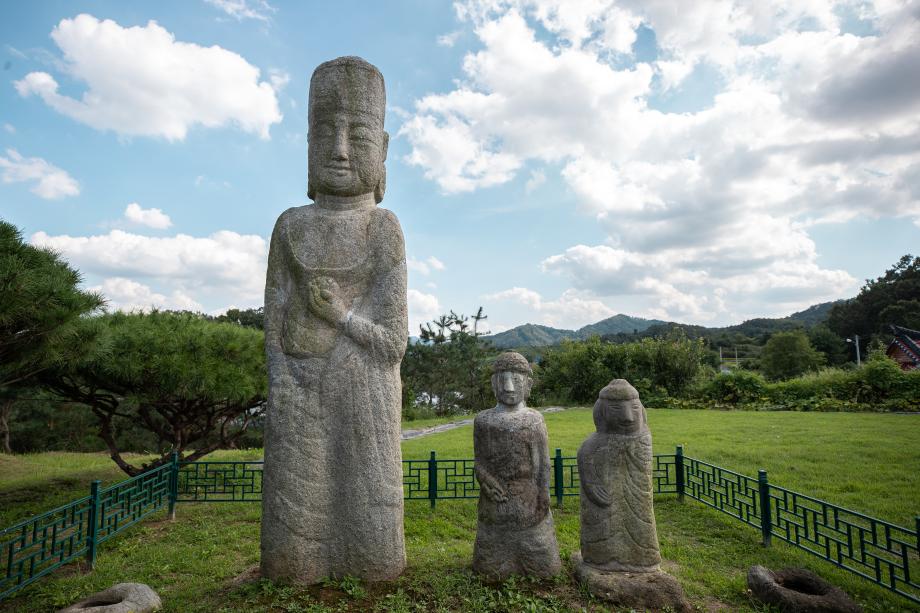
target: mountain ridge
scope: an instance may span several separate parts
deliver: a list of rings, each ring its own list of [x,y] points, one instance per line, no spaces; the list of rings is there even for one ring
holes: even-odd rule
[[[498,348],[531,347],[555,345],[565,339],[583,340],[595,335],[607,338],[613,337],[623,341],[648,331],[653,336],[679,327],[695,336],[734,332],[757,336],[779,330],[800,327],[811,327],[826,320],[830,309],[836,304],[846,300],[838,300],[813,305],[783,318],[753,318],[732,326],[710,327],[677,323],[618,314],[595,323],[586,325],[576,330],[560,329],[542,325],[527,323],[497,334],[482,337]]]

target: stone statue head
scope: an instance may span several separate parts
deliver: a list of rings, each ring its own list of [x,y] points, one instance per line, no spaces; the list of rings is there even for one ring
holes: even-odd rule
[[[524,404],[529,396],[532,384],[532,370],[526,358],[517,352],[506,352],[499,355],[493,366],[493,374],[491,378],[492,388],[498,402],[506,408],[518,408]]]
[[[384,119],[386,99],[384,81],[380,71],[361,57],[345,56],[326,62],[317,67],[311,78],[308,108],[308,197],[315,200],[318,194],[350,197],[373,193],[378,204],[383,198],[386,180],[385,165],[389,136],[384,130]]]
[[[626,434],[636,434],[647,428],[645,409],[640,400],[637,390],[624,379],[614,379],[600,391],[598,398],[593,410],[593,418],[597,431],[603,433]]]

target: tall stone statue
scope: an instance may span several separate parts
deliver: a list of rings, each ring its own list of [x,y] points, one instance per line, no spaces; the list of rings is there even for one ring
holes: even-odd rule
[[[407,342],[406,267],[403,235],[394,213],[376,206],[384,196],[388,135],[384,130],[385,94],[383,77],[375,67],[359,57],[343,57],[321,64],[312,75],[309,97],[308,195],[315,203],[286,210],[278,219],[271,239],[265,295],[265,337],[269,376],[269,395],[266,426],[261,543],[261,572],[264,577],[314,583],[325,577],[353,576],[372,581],[394,579],[405,569],[400,437],[400,364]]]
[[[560,573],[561,565],[550,506],[549,491],[550,467],[547,432],[542,415],[525,404],[532,383],[530,366],[525,358],[517,352],[502,353],[495,362],[491,385],[499,403],[493,408],[480,412],[474,422],[475,473],[480,486],[477,533],[474,546],[473,569],[493,580],[503,580],[513,574],[550,577]]]
[[[593,411],[593,417],[597,432],[590,435],[580,448],[577,456],[581,493],[581,553],[575,554],[576,574],[594,594],[622,606],[657,609],[670,607],[674,610],[687,610],[681,587],[674,578],[660,571],[661,560],[653,507],[652,464],[652,438],[638,393],[625,379],[615,379],[601,390]]]

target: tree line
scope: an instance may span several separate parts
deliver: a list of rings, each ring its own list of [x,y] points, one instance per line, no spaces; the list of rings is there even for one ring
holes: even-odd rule
[[[79,289],[80,274],[54,252],[28,245],[14,225],[0,222],[0,451],[39,451],[63,446],[78,450],[106,450],[122,471],[133,475],[166,462],[173,450],[192,460],[224,446],[261,446],[261,425],[267,394],[262,309],[232,309],[220,316],[168,311],[137,313],[105,312],[103,295]],[[749,341],[758,348],[757,358],[744,362],[748,372],[719,373],[718,340],[684,327],[663,327],[653,336],[564,342],[555,346],[518,348],[535,364],[532,404],[592,404],[600,388],[614,378],[628,378],[651,406],[680,406],[680,402],[738,405],[755,402],[806,406],[812,397],[833,398],[824,405],[853,410],[870,401],[896,409],[916,410],[915,380],[890,370],[894,363],[873,362],[861,375],[851,375],[845,335],[857,334],[878,347],[889,323],[920,329],[920,258],[905,256],[876,280],[868,280],[856,298],[834,305],[825,322],[806,327],[785,327]],[[417,338],[409,339],[402,365],[403,419],[471,413],[495,404],[490,385],[491,364],[501,351],[482,338],[487,317],[481,307],[472,317],[451,312],[421,326]],[[141,463],[128,452],[152,452],[154,459]],[[870,371],[888,382],[880,387],[865,378]]]

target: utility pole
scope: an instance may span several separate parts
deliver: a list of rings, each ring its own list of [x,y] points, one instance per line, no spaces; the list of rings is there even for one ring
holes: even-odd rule
[[[854,334],[852,339],[848,338],[845,340],[849,343],[854,343],[856,352],[857,367],[861,367],[861,359],[859,341],[859,334]]]

